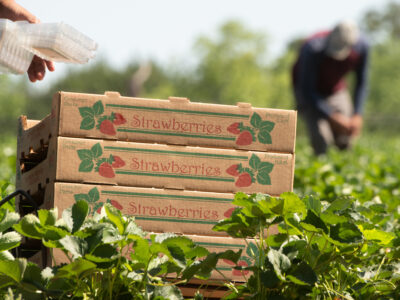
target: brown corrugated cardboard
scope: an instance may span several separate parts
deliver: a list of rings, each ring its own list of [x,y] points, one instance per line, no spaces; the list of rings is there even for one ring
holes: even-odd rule
[[[121,97],[118,93],[108,92],[102,95],[60,92],[54,96],[51,118],[53,119],[57,136],[123,140],[137,142],[152,142],[157,141],[158,143],[242,149],[261,151],[294,153],[297,115],[296,111],[260,108],[253,108],[249,103],[239,103],[235,106],[191,102],[186,98],[171,97],[167,100]]]
[[[252,261],[250,257],[250,251],[249,247],[255,242],[251,240],[236,239],[229,237],[215,237],[195,235],[185,235],[195,242],[197,244],[207,249],[211,254],[212,252],[219,253],[228,250],[237,251],[242,250],[242,254],[238,263],[241,266],[247,266],[251,265]],[[219,271],[213,271],[210,280],[228,280],[236,282],[243,282],[244,278],[251,276],[250,271],[246,271],[242,272],[232,268],[236,265],[232,262],[227,260],[220,260],[215,268]],[[46,253],[44,256],[41,250],[36,253],[36,254],[29,258],[29,260],[36,263],[41,266],[47,266],[58,265],[62,263],[69,263],[64,253],[58,249],[54,249],[52,256],[50,254],[49,249],[45,249]],[[53,257],[54,261],[51,261]],[[44,258],[46,262],[43,261]]]
[[[17,186],[25,189],[39,182],[43,187],[46,183],[59,181],[82,183],[109,184],[129,186],[167,188],[229,193],[239,191],[252,193],[257,192],[276,195],[292,190],[294,161],[294,154],[288,154],[196,147],[124,142],[116,141],[57,137],[50,137],[48,147],[45,138],[38,142],[36,137],[27,134],[24,143],[19,143],[18,150],[18,160],[21,166],[17,172]],[[37,143],[34,147],[28,145]],[[31,134],[36,127],[32,127]]]
[[[226,193],[215,193],[161,189],[114,186],[106,185],[94,185],[67,183],[50,183],[43,187],[40,195],[36,196],[38,191],[31,191],[35,199],[41,207],[49,209],[57,206],[60,218],[63,210],[71,206],[78,200],[84,200],[88,202],[90,215],[97,211],[106,203],[110,203],[124,214],[135,216],[136,223],[146,231],[209,235],[226,235],[226,233],[212,231],[212,227],[220,220],[229,217],[234,208],[232,202],[234,195]],[[17,205],[23,216],[27,208]]]

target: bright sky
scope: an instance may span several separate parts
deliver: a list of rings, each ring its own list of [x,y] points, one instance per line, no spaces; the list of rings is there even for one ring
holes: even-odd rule
[[[105,57],[117,67],[121,67],[130,60],[144,60],[150,58],[166,63],[172,59],[181,61],[190,60],[193,43],[199,35],[213,36],[221,24],[232,19],[239,20],[249,29],[265,32],[269,37],[269,48],[272,57],[278,55],[284,48],[287,42],[297,36],[309,34],[315,30],[329,28],[340,20],[350,18],[358,21],[367,9],[383,7],[389,0],[230,0],[124,0],[86,0],[82,1],[74,0],[63,1],[45,0],[17,0],[17,2],[29,10],[44,22],[65,22],[95,40],[99,46],[98,57]],[[66,67],[58,63],[56,72],[46,77],[45,82],[53,80],[65,73]],[[83,66],[74,66],[75,69]]]

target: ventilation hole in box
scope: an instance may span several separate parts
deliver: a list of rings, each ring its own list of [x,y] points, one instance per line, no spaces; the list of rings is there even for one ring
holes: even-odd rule
[[[47,158],[48,149],[49,143],[45,143],[41,139],[39,149],[34,149],[31,147],[28,154],[24,152],[21,153],[20,165],[21,173],[27,172],[28,171],[32,169]]]
[[[35,212],[35,208],[32,203],[26,200],[26,198],[22,196],[19,196],[18,211],[19,212],[21,216],[23,216],[30,213],[34,213]],[[28,190],[27,192],[35,202],[38,208],[43,205],[44,201],[45,192],[46,188],[42,188],[41,184],[38,184],[38,189],[36,193],[32,194]]]
[[[41,240],[35,239],[29,239],[27,238],[18,248],[18,257],[29,258],[40,252],[42,248],[42,244]]]

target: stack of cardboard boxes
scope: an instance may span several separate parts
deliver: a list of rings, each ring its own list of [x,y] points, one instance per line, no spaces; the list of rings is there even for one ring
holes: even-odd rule
[[[91,215],[100,209],[104,203],[110,203],[125,214],[134,215],[138,224],[147,232],[173,232],[187,235],[211,251],[246,249],[244,241],[229,238],[222,233],[212,231],[213,225],[230,215],[234,207],[231,203],[235,192],[240,191],[250,193],[260,192],[275,195],[292,190],[295,161],[294,157],[296,126],[296,111],[256,108],[246,103],[239,103],[235,106],[199,103],[192,103],[188,99],[171,97],[167,100],[120,97],[119,93],[111,92],[99,95],[60,92],[54,96],[51,114],[41,121],[33,121],[21,116],[18,143],[17,187],[28,191],[41,208],[58,207],[60,213],[79,199],[88,200]],[[222,263],[219,268],[228,278],[242,280],[242,276],[235,278],[231,265]],[[18,206],[22,216],[30,211],[20,202]],[[212,279],[221,279],[220,274],[214,273]]]

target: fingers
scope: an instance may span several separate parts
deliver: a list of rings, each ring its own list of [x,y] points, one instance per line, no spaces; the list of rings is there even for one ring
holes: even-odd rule
[[[54,71],[55,68],[53,62],[47,61],[46,61],[35,55],[30,66],[29,67],[27,73],[28,73],[28,77],[31,82],[36,82],[37,80],[41,81],[44,77],[46,72],[46,66],[49,71]]]
[[[18,4],[13,0],[3,0],[2,2],[1,0],[0,16],[1,18],[5,18],[14,21],[27,21],[31,23],[38,23],[41,21],[37,18],[31,13],[23,7]]]

